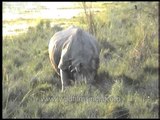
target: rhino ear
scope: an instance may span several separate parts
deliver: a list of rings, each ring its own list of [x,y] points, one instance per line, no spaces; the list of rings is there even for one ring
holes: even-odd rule
[[[93,60],[92,59],[91,64],[92,69],[94,69],[95,71],[96,67],[96,62],[97,61]]]
[[[75,68],[76,72],[80,72],[81,70],[81,68],[82,64],[80,63],[79,62]]]
[[[96,70],[98,68],[99,60],[100,59],[92,59],[91,64],[92,69]]]

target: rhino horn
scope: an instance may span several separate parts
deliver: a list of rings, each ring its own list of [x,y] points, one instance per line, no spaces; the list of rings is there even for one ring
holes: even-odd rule
[[[75,68],[71,70],[71,72],[75,72],[77,70]]]

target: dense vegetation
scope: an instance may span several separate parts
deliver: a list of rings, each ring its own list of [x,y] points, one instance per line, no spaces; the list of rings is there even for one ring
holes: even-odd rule
[[[35,27],[30,27],[27,32],[16,36],[9,36],[3,37],[3,117],[6,118],[80,118],[158,118],[159,97],[158,92],[158,22],[158,3],[154,2],[146,3],[131,2],[131,3],[123,3],[102,4],[106,11],[94,13],[94,21],[96,33],[95,35],[101,47],[100,60],[100,66],[98,70],[98,78],[91,92],[89,91],[87,85],[83,84],[70,86],[63,94],[61,91],[61,86],[59,78],[54,71],[50,63],[48,53],[48,44],[50,39],[54,33],[63,29],[65,29],[58,25],[51,27],[51,20],[41,20],[39,24]],[[76,25],[86,30],[87,30],[87,22],[85,16],[73,17],[71,20],[63,20],[67,23],[66,28],[72,24]],[[69,21],[77,21],[72,23]]]

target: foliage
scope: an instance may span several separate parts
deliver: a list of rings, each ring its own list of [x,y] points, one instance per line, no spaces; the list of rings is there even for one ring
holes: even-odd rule
[[[76,85],[70,85],[63,94],[61,91],[61,86],[59,78],[54,71],[50,63],[48,55],[48,44],[50,39],[54,33],[63,29],[60,25],[51,26],[52,20],[41,20],[36,27],[30,27],[26,33],[23,33],[17,36],[9,36],[3,37],[3,108],[3,118],[82,118],[158,118],[159,103],[158,102],[159,97],[158,92],[158,11],[158,2],[128,2],[126,3],[107,3],[103,4],[104,11],[94,14],[94,24],[96,28],[96,34],[95,34],[101,48],[100,57],[100,66],[98,70],[98,78],[95,85],[93,85],[91,91],[86,84]],[[88,27],[84,16],[73,17],[70,21],[86,30]],[[59,20],[58,23],[67,21]],[[69,21],[66,27],[71,24]]]

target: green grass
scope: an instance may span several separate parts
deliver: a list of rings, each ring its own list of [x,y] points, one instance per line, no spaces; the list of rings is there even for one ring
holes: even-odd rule
[[[103,6],[106,10],[94,15],[94,20],[96,27],[96,37],[101,47],[100,58],[100,66],[98,70],[98,78],[95,84],[89,89],[87,85],[83,84],[79,85],[73,85],[66,89],[64,93],[61,92],[61,87],[60,78],[58,77],[53,69],[49,60],[48,49],[48,44],[50,39],[54,33],[67,27],[73,24],[81,27],[86,30],[87,30],[86,18],[85,20],[84,16],[75,17],[68,21],[63,19],[54,21],[59,25],[51,28],[51,23],[55,20],[39,20],[35,27],[30,27],[26,33],[23,33],[17,36],[7,36],[3,37],[3,114],[3,118],[158,118],[159,97],[158,92],[158,11],[158,4],[155,2],[148,3],[138,2],[133,3],[127,2],[129,3],[121,3],[103,4]],[[134,5],[137,5],[137,10],[135,10]]]

